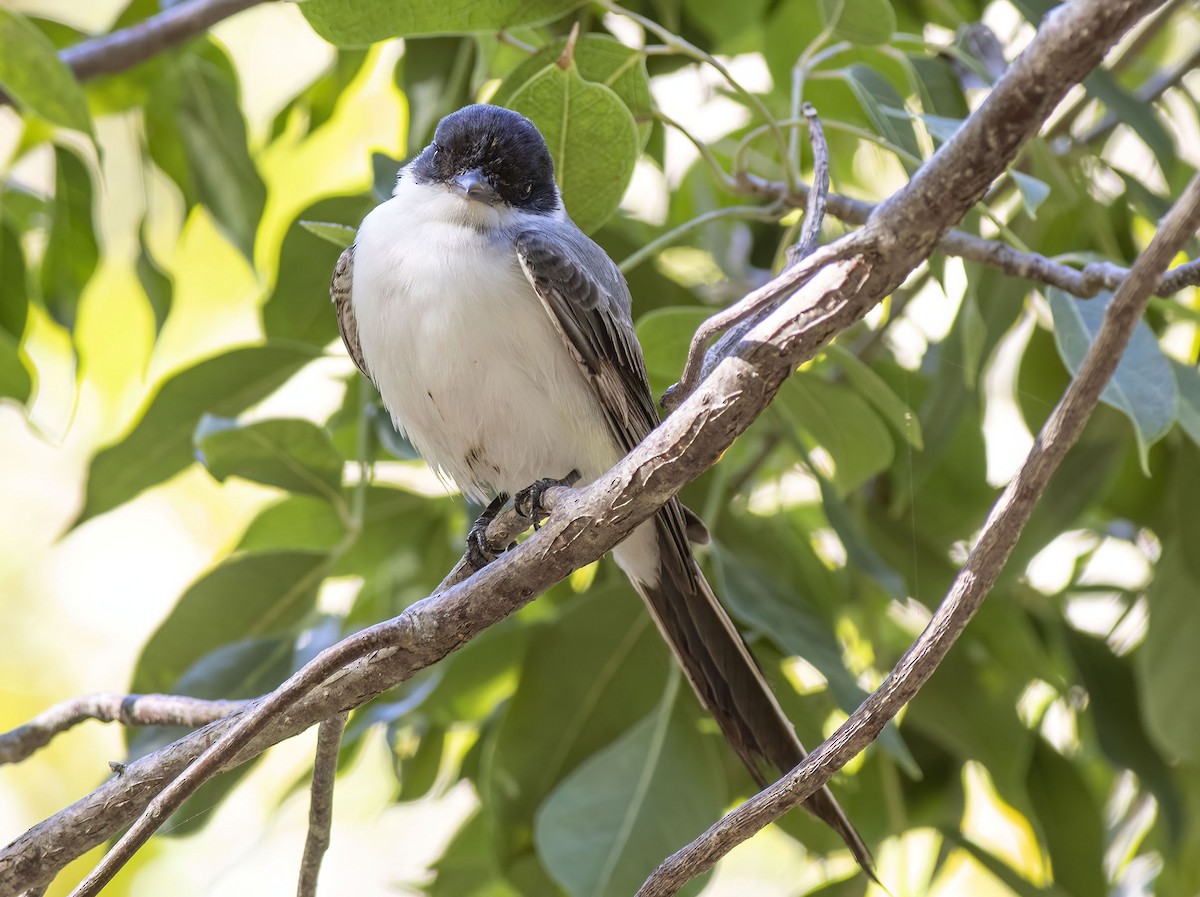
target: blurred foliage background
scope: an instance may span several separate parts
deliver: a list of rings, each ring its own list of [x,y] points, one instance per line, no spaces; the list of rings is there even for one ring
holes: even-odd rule
[[[54,52],[158,13],[157,0],[9,0],[0,4],[0,83],[16,103],[0,109],[0,597],[6,635],[0,658],[0,728],[12,728],[56,700],[98,689],[244,698],[266,692],[321,648],[424,597],[454,563],[475,512],[415,459],[341,349],[326,287],[335,260],[365,212],[389,194],[400,162],[426,144],[440,116],[472,100],[495,100],[530,115],[550,139],[569,211],[625,267],[655,391],[676,380],[691,332],[703,317],[769,278],[798,230],[799,211],[743,193],[743,173],[787,184],[811,178],[806,135],[790,127],[803,100],[816,105],[830,142],[833,190],[872,202],[888,197],[980,101],[1050,6],[1039,0],[647,0],[623,10],[610,3],[335,0],[260,4],[138,67],[78,85]],[[875,851],[890,894],[1192,895],[1200,886],[1200,556],[1191,515],[1200,499],[1198,290],[1157,299],[1101,408],[1060,472],[992,596],[937,675],[882,739],[834,780],[835,791]],[[714,531],[704,563],[809,746],[819,742],[875,687],[930,617],[982,521],[1082,357],[1108,297],[1084,301],[939,253],[879,308],[788,382],[776,403],[684,497]],[[753,790],[749,778],[673,671],[664,645],[619,573],[606,562],[588,568],[434,668],[353,714],[348,730],[324,882],[327,893],[467,895],[628,895],[657,863]],[[1132,260],[1200,159],[1200,22],[1191,3],[1167,2],[1070,98],[963,227],[1069,263]],[[303,837],[312,738],[298,739],[203,789],[108,890],[113,894],[291,893]],[[142,754],[180,734],[89,725],[0,775],[0,837],[8,840],[102,781],[108,760]],[[827,831],[795,813],[733,854],[705,883],[707,894],[877,894]],[[91,856],[62,873],[51,895],[76,884]],[[567,67],[556,66],[575,21],[583,31]],[[830,217],[826,240],[848,229]]]

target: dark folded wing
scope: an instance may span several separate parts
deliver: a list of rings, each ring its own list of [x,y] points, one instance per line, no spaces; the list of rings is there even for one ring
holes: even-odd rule
[[[339,257],[331,280],[330,293],[335,309],[339,332],[350,356],[360,371],[370,379],[372,379],[362,355],[352,300],[353,267],[355,246],[351,245]]]
[[[657,426],[658,420],[641,351],[633,326],[629,290],[620,272],[604,251],[570,222],[550,219],[514,235],[520,265],[599,399],[614,440],[624,452],[629,452]],[[656,515],[660,532],[682,557],[691,557],[683,506],[673,499]],[[686,569],[698,576],[694,563]]]
[[[546,224],[520,231],[514,239],[521,267],[600,400],[613,437],[624,451],[632,450],[658,423],[641,352],[633,329],[628,288],[609,256],[571,223],[549,220]]]

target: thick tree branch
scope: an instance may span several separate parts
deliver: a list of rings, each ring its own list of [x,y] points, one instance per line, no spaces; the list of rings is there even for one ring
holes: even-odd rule
[[[64,50],[59,55],[61,60],[68,65],[80,81],[129,69],[205,31],[218,22],[250,7],[260,4],[268,0],[187,0],[130,27],[89,40]]]
[[[974,548],[927,627],[883,682],[831,737],[785,777],[733,811],[697,839],[665,861],[638,891],[638,897],[667,897],[713,865],[737,845],[802,802],[873,741],[886,725],[932,676],[989,593],[1055,470],[1081,433],[1119,361],[1163,271],[1176,252],[1200,228],[1200,178],[1194,178],[1115,295],[1100,330],[1077,375],[1039,434],[1022,468],[994,506]]]
[[[552,518],[532,537],[466,581],[409,608],[400,617],[357,634],[320,655],[305,671],[327,677],[318,689],[293,680],[230,719],[217,722],[151,756],[130,764],[122,775],[29,831],[0,853],[0,897],[43,884],[68,862],[111,836],[153,804],[141,827],[152,829],[170,787],[162,788],[191,764],[200,770],[199,778],[249,759],[269,746],[343,710],[354,708],[441,658],[528,602],[578,567],[601,556],[684,485],[712,465],[765,408],[795,367],[864,315],[914,269],[1011,161],[1023,141],[1035,132],[1069,86],[1081,80],[1137,15],[1136,0],[1076,0],[1049,18],[1029,48],[979,110],[896,197],[881,206],[865,229],[852,237],[856,254],[834,261],[754,327],[685,402],[616,467],[585,488],[567,493]],[[237,729],[256,714],[262,714],[252,728]],[[841,240],[830,248],[836,257],[846,246]],[[220,750],[205,750],[224,737]]]
[[[344,711],[324,721],[319,726],[311,789],[309,827],[300,868],[300,874],[297,889],[297,897],[315,897],[321,863],[330,843],[334,784],[342,739],[349,713]]]
[[[167,725],[197,727],[213,722],[244,706],[246,701],[208,701],[185,696],[154,694],[141,695],[101,692],[76,697],[60,703],[43,712],[27,723],[0,735],[0,765],[22,761],[47,744],[57,735],[87,720],[119,723],[131,726]]]

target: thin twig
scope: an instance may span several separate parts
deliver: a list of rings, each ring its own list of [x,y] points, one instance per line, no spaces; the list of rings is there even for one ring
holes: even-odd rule
[[[788,290],[801,284],[825,263],[836,260],[839,256],[828,252],[812,264],[805,265],[795,280],[778,278],[731,306],[705,320],[694,334],[679,382],[668,389],[662,398],[663,408],[670,411],[692,392],[697,384],[740,342],[743,336],[790,294]],[[798,244],[788,251],[784,274],[790,274],[797,265],[813,256],[817,248],[824,219],[829,189],[829,161],[827,144],[815,108],[806,102],[802,110],[807,123],[814,156],[814,189],[809,190],[804,223]],[[723,335],[709,348],[709,341],[723,331]],[[846,243],[847,251],[853,251],[853,245]]]
[[[1091,263],[1080,269],[1061,264],[1037,253],[1019,251],[1004,243],[952,228],[942,239],[936,249],[947,255],[962,258],[1000,270],[1007,274],[1058,288],[1080,298],[1091,298],[1103,291],[1117,288],[1130,269],[1108,261]],[[787,205],[798,208],[807,201],[807,187],[799,183],[796,195],[788,195],[782,182],[769,181],[751,174],[740,174],[737,180],[739,192],[775,199],[782,197]],[[846,224],[864,225],[878,205],[831,192],[828,197],[828,212]],[[1167,296],[1191,286],[1200,286],[1200,259],[1176,267],[1165,273],[1155,291],[1156,295]]]
[[[315,897],[322,858],[329,847],[332,818],[333,792],[341,743],[349,713],[344,711],[324,721],[319,725],[311,789],[309,824],[300,870],[296,897]]]
[[[809,193],[803,228],[796,246],[789,249],[787,267],[791,267],[801,260],[813,254],[818,246],[825,215],[830,186],[829,169],[829,151],[820,120],[812,103],[805,103],[802,112],[807,121],[814,162],[813,187]]]
[[[210,701],[184,696],[153,694],[142,695],[99,692],[71,698],[47,709],[28,722],[0,735],[0,765],[21,762],[46,745],[57,735],[85,721],[117,722],[129,726],[171,725],[196,728],[221,718],[246,705],[245,701]]]
[[[740,300],[704,320],[693,335],[684,369],[678,382],[668,389],[660,401],[665,410],[672,411],[690,395],[702,378],[701,374],[706,361],[708,344],[715,337],[748,320],[753,321],[764,311],[768,313],[825,266],[848,257],[861,247],[861,242],[854,239],[859,234],[854,234],[826,247],[784,271],[777,277]]]
[[[1105,315],[1104,322],[1079,371],[1040,433],[1022,468],[994,506],[974,548],[927,627],[883,682],[829,739],[788,775],[745,803],[664,862],[639,889],[636,897],[667,897],[711,867],[737,845],[802,802],[875,739],[885,726],[931,677],[988,594],[1052,476],[1081,433],[1119,361],[1163,271],[1176,252],[1200,228],[1200,178],[1193,179],[1119,289]]]

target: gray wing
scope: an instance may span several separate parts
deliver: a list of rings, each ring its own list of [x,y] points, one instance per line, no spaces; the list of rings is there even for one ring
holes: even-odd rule
[[[570,222],[550,221],[519,231],[515,237],[516,250],[522,269],[601,402],[612,436],[626,453],[636,446],[658,423],[642,355],[633,327],[628,287],[618,269],[605,252]]]
[[[353,266],[355,246],[351,245],[339,257],[331,280],[330,293],[335,309],[339,332],[351,358],[362,373],[372,379],[362,355],[352,300]]]
[[[605,252],[570,221],[549,220],[516,233],[515,245],[521,267],[597,395],[615,442],[628,453],[659,424],[641,351],[633,326],[629,290],[620,272]],[[679,500],[671,500],[655,516],[660,533],[684,557],[690,557],[685,511]],[[694,514],[697,534],[708,535]]]

